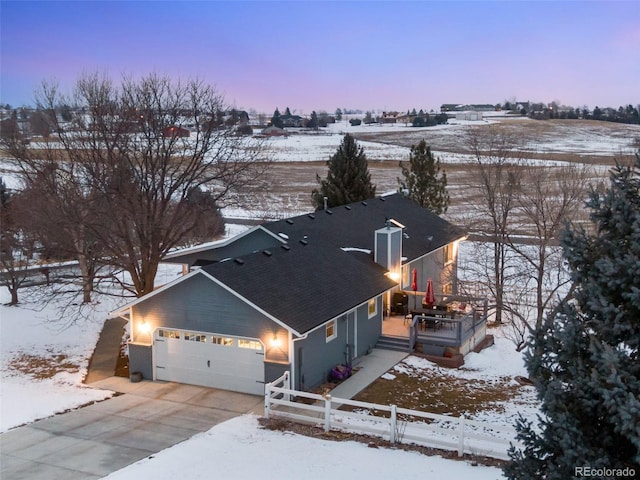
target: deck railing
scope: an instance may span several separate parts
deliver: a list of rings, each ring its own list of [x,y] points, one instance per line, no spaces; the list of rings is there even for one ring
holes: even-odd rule
[[[265,386],[265,399],[264,410],[266,418],[279,417],[301,423],[322,426],[327,433],[330,429],[377,436],[387,440],[391,443],[415,444],[431,447],[457,451],[459,457],[468,454],[484,456],[506,460],[508,447],[515,441],[516,430],[511,426],[471,420],[463,416],[457,417],[413,410],[390,405],[384,405],[339,398],[294,390],[290,388],[289,372],[285,372],[283,376]],[[292,401],[290,397],[311,400],[311,404]],[[353,411],[341,410],[343,406],[355,407]]]
[[[488,314],[487,310],[487,302],[485,299],[482,303],[471,308],[471,311],[459,314],[460,318],[455,318],[456,312],[451,319],[447,317],[448,313],[443,312],[443,316],[419,315],[414,315],[409,331],[411,348],[413,349],[416,343],[421,341],[426,342],[435,342],[441,345],[459,347],[479,330],[485,326]],[[419,323],[428,326],[423,329],[419,328]]]

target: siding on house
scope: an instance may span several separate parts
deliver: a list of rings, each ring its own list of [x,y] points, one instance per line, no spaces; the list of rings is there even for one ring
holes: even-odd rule
[[[144,379],[150,380],[154,380],[153,370],[152,349],[151,345],[130,344],[128,345],[129,367],[129,371],[132,373],[137,372],[141,373]]]
[[[358,307],[356,315],[358,324],[357,327],[357,357],[365,355],[374,347],[382,333],[382,315],[383,309],[382,300],[382,296],[376,297],[376,315],[370,319],[368,316],[368,304]]]
[[[444,248],[441,248],[430,254],[413,261],[403,266],[407,273],[403,275],[402,286],[402,290],[411,290],[412,271],[415,267],[418,273],[417,283],[418,291],[424,292],[426,288],[426,283],[430,277],[433,281],[435,294],[441,294],[446,283],[452,283],[453,294],[457,294],[457,254],[454,258],[454,261],[445,266]],[[410,306],[413,306],[413,299],[410,297]]]
[[[324,325],[309,333],[305,339],[295,343],[296,366],[295,377],[296,388],[307,390],[311,389],[327,381],[330,372],[337,364],[346,362],[347,342],[346,334],[347,330],[346,314],[335,320],[337,337],[330,341],[326,342],[326,330]]]
[[[146,320],[150,325],[152,330],[161,327],[216,333],[253,338],[257,338],[265,344],[265,361],[288,363],[288,346],[289,332],[284,328],[251,307],[240,299],[201,274],[196,274],[147,300],[132,307],[132,322],[135,326],[136,321]],[[136,344],[143,343],[150,343],[152,334],[141,334],[134,329],[132,342]],[[270,341],[275,335],[279,337],[281,344],[277,347],[273,347]]]
[[[381,334],[382,318],[382,296],[377,296],[376,301],[377,308],[375,316],[368,318],[368,305],[365,304],[335,319],[337,335],[333,340],[327,341],[326,336],[326,324],[308,334],[307,338],[295,342],[294,352],[296,365],[293,381],[297,388],[307,390],[317,387],[328,380],[331,370],[339,364],[346,364],[356,358],[366,354],[375,344]]]
[[[163,260],[163,262],[171,263],[186,264],[190,269],[196,261],[208,261],[213,262],[236,257],[243,255],[249,252],[271,248],[282,244],[284,240],[281,242],[271,234],[259,228],[246,235],[240,237],[234,240],[229,244],[218,247],[213,246],[207,249],[200,249],[196,248],[193,252],[185,251],[184,254],[173,254]]]

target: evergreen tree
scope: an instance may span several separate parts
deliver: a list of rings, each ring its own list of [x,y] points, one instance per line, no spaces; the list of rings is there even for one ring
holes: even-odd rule
[[[334,155],[326,162],[329,168],[326,179],[323,180],[316,174],[317,181],[321,184],[319,189],[314,189],[312,193],[312,202],[317,211],[324,208],[324,197],[327,197],[327,207],[334,207],[354,202],[366,200],[374,197],[376,188],[372,183],[367,161],[363,148],[359,147],[355,139],[347,133]]]
[[[291,116],[291,112],[289,108],[290,107],[286,107],[284,116],[290,117]]]
[[[572,272],[574,287],[573,299],[563,301],[547,320],[535,337],[525,359],[529,373],[535,384],[542,404],[542,412],[537,427],[521,418],[517,421],[518,439],[524,444],[524,450],[510,449],[511,462],[504,469],[509,479],[564,479],[578,477],[575,467],[586,466],[596,469],[618,469],[631,468],[640,473],[640,154],[634,166],[616,166],[612,172],[609,188],[603,193],[592,191],[588,204],[594,229],[575,228],[566,231],[561,238],[564,255]],[[624,474],[612,472],[603,476],[621,478]]]
[[[338,107],[335,112],[335,117],[336,121],[340,121],[342,120],[342,116],[343,114],[342,110]]]
[[[446,189],[447,183],[446,174],[440,170],[440,162],[433,155],[429,147],[423,139],[419,144],[411,147],[408,169],[401,161],[400,165],[404,179],[397,178],[400,185],[400,191],[408,190],[408,196],[420,205],[438,215],[446,212],[449,202],[449,195]]]
[[[284,126],[283,120],[281,119],[281,115],[277,107],[271,119],[271,124],[276,127],[283,128]]]
[[[318,116],[316,112],[312,111],[310,118],[307,122],[307,128],[316,129],[317,131],[319,125],[318,120]]]

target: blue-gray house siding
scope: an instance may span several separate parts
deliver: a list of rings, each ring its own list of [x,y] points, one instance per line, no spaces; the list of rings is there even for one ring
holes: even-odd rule
[[[288,344],[289,332],[284,328],[202,274],[198,273],[182,281],[144,301],[131,307],[132,323],[144,321],[149,323],[152,331],[160,327],[206,332],[259,339],[265,346],[265,363],[271,364],[265,369],[265,380],[270,382],[289,367]],[[152,373],[151,357],[148,351],[152,341],[152,333],[139,333],[134,327],[130,347],[130,371],[141,371],[146,378],[153,378]],[[280,339],[279,346],[274,347],[269,340],[276,336]]]
[[[375,315],[369,318],[367,303],[335,319],[336,337],[327,341],[326,324],[309,333],[306,338],[294,341],[294,355],[295,361],[293,382],[296,388],[306,390],[314,388],[328,380],[331,370],[339,364],[350,364],[355,358],[368,354],[381,335],[382,317],[382,297],[377,297],[375,301],[377,306]]]
[[[224,259],[232,258],[243,255],[249,252],[253,252],[275,247],[284,243],[284,239],[279,240],[275,235],[257,227],[246,234],[236,238],[224,245],[217,246],[213,246],[207,249],[196,249],[182,253],[170,255],[162,260],[168,263],[175,263],[188,265],[189,269],[198,261],[218,262]]]

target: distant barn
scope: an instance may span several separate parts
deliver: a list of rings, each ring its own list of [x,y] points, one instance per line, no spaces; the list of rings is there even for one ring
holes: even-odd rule
[[[190,131],[184,128],[177,126],[171,126],[165,127],[162,131],[162,137],[173,138],[178,137],[185,138],[190,136]]]

